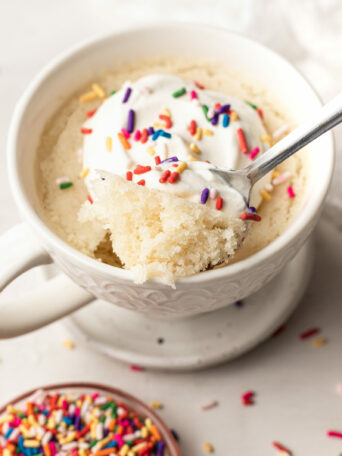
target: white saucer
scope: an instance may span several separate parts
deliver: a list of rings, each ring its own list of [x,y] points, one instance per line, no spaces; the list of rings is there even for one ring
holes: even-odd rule
[[[152,319],[144,315],[125,310],[103,301],[98,300],[66,319],[66,324],[76,339],[82,340],[97,350],[121,361],[148,368],[167,370],[191,370],[203,368],[230,360],[248,351],[271,335],[291,314],[299,302],[306,288],[311,272],[313,260],[313,242],[309,241],[279,275],[266,286],[251,297],[245,299],[242,306],[232,305],[221,310],[198,316],[168,321]]]

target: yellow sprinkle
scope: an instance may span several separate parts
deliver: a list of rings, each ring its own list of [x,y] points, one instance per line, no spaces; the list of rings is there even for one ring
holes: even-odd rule
[[[163,408],[163,404],[162,403],[157,401],[154,401],[150,403],[150,405],[151,407],[157,409],[161,409]],[[179,169],[182,165],[186,165],[186,164],[184,161],[182,164],[177,167],[176,171],[180,173],[185,170],[184,169],[188,166],[184,166],[186,167],[180,171]]]
[[[105,97],[105,93],[101,86],[99,84],[95,83],[93,84],[92,85],[92,89],[96,94],[98,97],[103,98]]]
[[[155,151],[152,146],[148,146],[147,148],[147,152],[152,156],[156,155],[155,154]]]
[[[233,111],[233,110],[231,111],[229,116],[231,121],[237,121],[239,118],[237,113],[235,112],[237,111]]]
[[[106,136],[106,150],[109,152],[113,151],[112,150],[112,139],[109,135],[107,138]]]
[[[190,155],[189,157],[188,155],[188,161],[198,161],[198,159]]]
[[[190,150],[195,153],[198,154],[202,153],[201,152],[199,148],[198,148],[196,144],[192,143],[189,146]]]
[[[209,443],[207,442],[203,444],[203,446],[205,450],[205,451],[209,452],[213,452],[214,451],[213,446]]]
[[[87,454],[85,450],[83,449],[78,449],[78,452],[79,456],[87,456]]]
[[[214,134],[212,130],[206,129],[203,131],[204,134],[208,136],[212,136]]]
[[[35,427],[39,427],[39,425],[35,419],[33,415],[29,415],[31,416],[28,416],[28,420],[31,425]]]
[[[274,170],[272,174],[272,177],[275,178],[279,177],[280,175],[280,173],[278,171]]]
[[[271,143],[272,141],[271,137],[269,136],[271,135],[266,134],[262,136],[260,137],[262,138],[260,138],[262,142],[266,142]]]
[[[79,98],[80,102],[85,102],[90,101],[96,98],[97,98],[97,94],[93,91],[82,94]]]
[[[24,440],[23,444],[25,447],[32,448],[36,448],[40,446],[40,444],[38,440]]]
[[[321,338],[317,338],[313,340],[313,344],[315,347],[319,347],[325,345],[327,341],[325,340],[327,339]]]
[[[97,443],[98,448],[100,449],[107,445],[111,440],[111,436],[107,437]]]
[[[148,429],[152,426],[152,420],[149,418],[148,418],[145,420],[145,424]]]
[[[164,128],[164,124],[163,124],[159,122],[155,122],[154,121],[153,126],[159,128]]]
[[[59,443],[62,445],[69,443],[74,440],[76,436],[76,432],[70,432],[67,437],[66,437],[62,439],[60,439]]]
[[[3,456],[12,456],[12,452],[7,448],[6,447],[3,451]]]
[[[52,429],[56,428],[55,427],[55,419],[52,417],[51,417],[48,419],[47,428]]]
[[[85,178],[89,173],[90,169],[88,168],[86,168],[82,170],[80,174],[81,179],[82,178]]]
[[[149,433],[147,427],[143,426],[145,427],[141,428],[141,437],[143,438],[147,438]]]
[[[162,113],[163,114],[169,117],[171,117],[171,113],[170,112],[167,108],[163,108]]]
[[[130,450],[127,454],[127,456],[135,456],[136,455],[135,452],[131,451]]]
[[[187,170],[187,166],[186,162],[181,162],[183,163],[180,163],[176,169],[176,173],[177,172],[181,174],[186,168]],[[161,404],[158,402],[152,402],[151,404],[152,407],[154,407],[152,404]],[[155,408],[159,408],[161,407],[157,407]]]
[[[73,349],[74,348],[74,344],[71,340],[67,339],[63,339],[62,342],[62,343],[65,347],[69,349]]]
[[[9,416],[4,416],[0,417],[0,424],[3,423],[7,422],[12,421],[14,417],[12,416],[14,415],[7,415]]]
[[[260,194],[262,197],[264,199],[268,201],[271,200],[271,196],[266,190],[262,190],[261,189]]]
[[[146,442],[141,442],[143,443],[140,443],[132,447],[131,450],[132,453],[135,454],[140,450],[146,446]]]
[[[198,127],[197,127],[195,136],[193,137],[197,140],[201,140],[202,138],[202,128]]]
[[[121,448],[119,452],[119,456],[127,456],[127,455],[129,451],[129,446],[126,444],[124,444]]]

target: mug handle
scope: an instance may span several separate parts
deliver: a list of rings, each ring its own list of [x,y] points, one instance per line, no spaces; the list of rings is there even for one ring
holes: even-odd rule
[[[58,276],[46,282],[35,289],[15,298],[0,298],[0,339],[18,336],[39,328],[67,315],[94,300],[94,296],[74,283],[70,278],[63,274],[59,274]],[[51,257],[40,245],[34,237],[30,228],[25,222],[13,227],[0,237],[0,292],[13,280],[24,272],[36,266],[52,263]]]

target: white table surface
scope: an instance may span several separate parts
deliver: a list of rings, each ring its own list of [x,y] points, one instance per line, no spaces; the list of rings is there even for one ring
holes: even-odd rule
[[[342,308],[341,304],[342,238],[338,231],[322,221],[317,232],[317,255],[314,274],[305,297],[282,334],[237,360],[226,365],[197,373],[181,374],[130,371],[128,367],[92,351],[85,345],[76,345],[75,350],[68,350],[60,342],[65,337],[72,338],[60,322],[29,335],[0,342],[0,404],[24,390],[46,383],[83,380],[97,381],[121,387],[147,401],[157,400],[166,404],[160,415],[180,434],[182,454],[189,456],[204,454],[202,443],[207,440],[215,446],[215,454],[225,456],[264,456],[278,454],[271,446],[272,440],[279,440],[292,449],[295,456],[337,456],[342,450],[342,441],[329,439],[324,435],[327,429],[342,429],[342,398],[336,394],[336,385],[342,378],[341,348],[342,344]],[[0,170],[0,233],[20,220],[10,194],[5,164],[5,146],[8,127],[15,102],[36,72],[56,54],[78,41],[134,22],[158,20],[163,17],[180,20],[195,20],[223,25],[242,32],[269,45],[295,63],[307,75],[326,101],[341,89],[342,63],[339,52],[342,36],[339,25],[342,14],[339,0],[295,1],[212,0],[210,4],[202,0],[172,1],[61,0],[54,2],[39,0],[3,0],[0,4],[0,101],[0,152],[2,159]],[[298,334],[311,326],[319,326],[329,343],[319,348],[312,347],[311,341],[299,341]],[[337,129],[338,155],[336,174],[330,197],[338,200],[342,195],[342,186],[338,177],[342,166],[342,129]],[[240,396],[247,388],[257,391],[256,404],[252,407],[241,407]],[[7,293],[16,294],[19,288],[38,278],[36,273],[9,288]],[[219,407],[206,412],[200,411],[200,404],[213,399],[219,400]]]

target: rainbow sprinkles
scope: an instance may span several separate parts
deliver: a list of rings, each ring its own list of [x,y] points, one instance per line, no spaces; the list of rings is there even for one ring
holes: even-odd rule
[[[104,135],[101,141],[105,146],[104,151],[114,154],[110,166],[102,167],[101,162],[108,164],[108,157],[99,158],[99,168],[125,177],[128,181],[151,188],[183,194],[190,194],[191,174],[203,174],[202,170],[198,171],[203,164],[211,164],[234,169],[248,164],[247,160],[254,160],[274,142],[263,125],[263,111],[252,102],[230,98],[205,90],[204,86],[196,82],[185,81],[173,76],[150,75],[134,83],[127,82],[120,91],[113,91],[106,99],[103,89],[96,83],[92,85],[92,91],[79,96],[82,103],[92,100],[97,96],[102,99],[103,105],[87,113],[88,120],[80,131],[84,136],[84,169],[92,168],[86,164],[89,156],[88,137],[99,135],[97,118],[101,113],[101,108],[109,102],[113,104],[112,113],[116,109],[120,114],[120,118],[115,118],[114,126]],[[191,199],[220,211],[230,209],[231,202],[214,182],[193,179],[194,186],[202,181],[203,185]],[[269,201],[274,187],[291,180],[291,173],[280,174],[275,171],[257,190],[256,202],[252,201],[253,206],[258,207],[262,201]],[[246,206],[239,215],[243,221],[260,221],[261,217]],[[286,190],[290,199],[296,197],[291,181]],[[156,109],[149,123],[146,114],[152,112],[152,108]],[[236,149],[241,157],[234,156],[234,161],[226,157],[236,154]],[[216,150],[219,161],[214,155],[210,150]],[[165,88],[169,83],[170,87],[168,95]],[[139,174],[144,174],[144,179],[138,178]],[[175,148],[177,154],[170,156]],[[253,124],[260,123],[259,129]],[[63,184],[60,189],[69,187]],[[156,99],[160,94],[160,102]],[[123,170],[123,162],[127,164]],[[125,160],[120,157],[125,154]]]
[[[5,415],[0,416],[0,456],[110,456],[114,455],[123,456],[163,456],[166,445],[158,428],[150,418],[142,417],[122,403],[117,401],[112,396],[97,393],[89,394],[84,394],[53,392],[38,390],[26,403],[23,407],[8,405]]]

